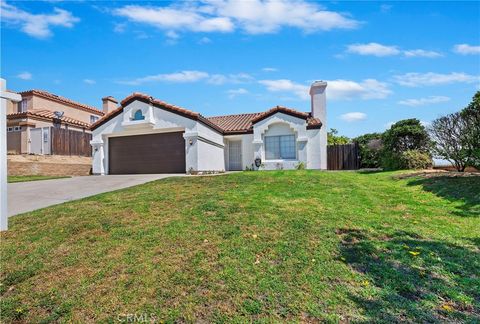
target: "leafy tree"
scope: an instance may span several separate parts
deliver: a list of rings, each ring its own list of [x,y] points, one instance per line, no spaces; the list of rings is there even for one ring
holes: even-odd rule
[[[382,133],[368,133],[357,137],[352,140],[359,144],[360,156],[360,164],[361,168],[375,168],[380,167],[380,154],[383,146],[381,138],[382,138]]]
[[[332,128],[331,127],[330,132],[327,133],[327,139],[328,145],[333,145],[346,144],[350,143],[350,139],[348,137],[344,136],[339,136],[338,134],[338,130]]]
[[[425,128],[418,119],[407,119],[399,121],[391,126],[391,128],[384,132],[382,136],[383,148],[381,154],[382,155],[381,162],[382,166],[387,169],[404,169],[409,167],[404,162],[405,160],[401,158],[403,153],[407,151],[416,151],[429,154],[431,147],[431,141],[428,133]]]
[[[466,148],[468,156],[469,156],[468,165],[476,167],[478,169],[480,169],[480,91],[477,91],[473,98],[471,103],[463,110],[461,111],[461,115],[464,121],[465,127],[464,141],[463,144]]]
[[[446,159],[453,163],[456,169],[461,172],[464,171],[468,161],[468,153],[466,149],[462,144],[465,125],[464,124],[460,113],[458,112],[441,117],[433,121],[429,129],[430,133],[435,144],[433,148],[434,155],[437,157]]]
[[[435,144],[433,149],[435,156],[446,159],[452,162],[458,171],[463,172],[468,165],[480,168],[480,91],[475,94],[471,103],[464,109],[460,112],[453,113],[439,118],[433,121],[429,130]]]

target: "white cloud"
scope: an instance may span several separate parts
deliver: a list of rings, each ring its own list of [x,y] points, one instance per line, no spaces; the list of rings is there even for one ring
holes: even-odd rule
[[[116,81],[116,83],[130,85],[137,85],[145,83],[154,82],[181,83],[190,83],[202,81],[205,81],[211,84],[217,85],[221,85],[229,83],[234,84],[250,82],[253,78],[249,74],[243,73],[225,75],[221,74],[210,74],[206,72],[193,70],[186,70],[183,71],[165,74],[159,74],[147,76],[130,80],[124,80]]]
[[[202,37],[198,42],[198,43],[203,45],[204,44],[208,44],[212,42],[212,40],[210,38],[206,37]]]
[[[422,98],[416,99],[407,99],[399,101],[398,100],[398,104],[414,107],[418,106],[422,106],[432,104],[446,102],[450,100],[450,98],[445,96],[431,96],[429,97]]]
[[[127,5],[114,10],[114,14],[125,17],[134,22],[147,24],[165,30],[187,31],[194,32],[231,32],[236,29],[240,29],[250,34],[256,34],[277,32],[284,27],[290,27],[297,28],[306,32],[323,31],[335,29],[351,29],[356,28],[361,24],[345,14],[327,10],[315,3],[306,2],[302,0],[252,0],[248,1],[226,0],[210,1],[206,0],[202,2],[190,2],[161,7],[134,5]]]
[[[397,46],[388,46],[377,43],[372,42],[367,44],[352,44],[347,46],[347,52],[362,55],[371,55],[379,57],[397,55],[401,53]]]
[[[392,93],[386,83],[380,82],[374,79],[366,79],[360,82],[338,79],[336,80],[327,80],[328,86],[327,84],[326,94],[328,99],[337,100],[345,100],[360,99],[364,100],[373,99],[383,99]],[[277,80],[260,80],[259,83],[266,86],[267,90],[273,92],[283,92],[293,94],[298,98],[302,100],[307,100],[310,98],[309,91],[310,87],[306,85],[294,82],[287,79],[279,79]]]
[[[406,57],[418,57],[433,58],[440,57],[443,55],[441,53],[434,51],[420,49],[406,50],[401,50],[398,46],[392,45],[383,45],[378,43],[370,42],[372,43],[360,44],[351,44],[347,46],[347,53],[352,53],[367,56],[367,55],[381,57],[403,55]]]
[[[232,89],[227,91],[228,96],[231,100],[232,99],[239,95],[243,95],[248,93],[248,90],[247,90],[243,88],[240,88],[236,89]]]
[[[431,126],[431,122],[429,121],[420,121],[420,124],[425,127],[427,127]]]
[[[413,50],[407,50],[403,51],[403,54],[407,57],[417,57],[434,58],[443,56],[442,54],[438,52],[425,50],[421,49],[417,49]]]
[[[52,14],[32,14],[7,3],[1,0],[0,4],[2,21],[13,26],[20,26],[20,29],[25,33],[33,37],[41,39],[50,37],[52,34],[51,27],[58,26],[70,28],[74,26],[74,24],[80,21],[80,19],[72,15],[72,13],[63,9],[55,8]]]
[[[396,82],[401,85],[410,87],[427,86],[447,84],[454,83],[471,83],[479,81],[480,77],[463,73],[453,72],[449,74],[444,74],[429,72],[427,73],[407,73],[402,75],[398,75],[394,76]]]
[[[216,74],[210,75],[207,81],[211,84],[218,85],[222,85],[228,83],[238,84],[239,83],[245,83],[250,81],[254,79],[253,78],[252,76],[246,73],[239,73],[237,74],[228,74],[230,75]]]
[[[468,44],[457,44],[456,46],[455,44],[453,51],[459,54],[466,55],[480,54],[480,46],[472,46]]]
[[[26,72],[23,72],[17,75],[17,78],[24,80],[31,80],[32,78],[32,74],[30,72],[24,71]]]
[[[382,4],[380,7],[380,9],[382,13],[387,13],[391,11],[389,10],[391,10],[393,6],[392,5]]]
[[[165,34],[169,39],[174,40],[178,39],[180,37],[178,33],[172,30],[168,31]]]
[[[368,116],[364,113],[358,112],[348,112],[350,113],[342,114],[339,118],[345,121],[350,122],[362,121],[366,119],[367,117]]]
[[[96,83],[96,81],[92,79],[84,79],[83,82],[89,85],[97,84]]]
[[[392,93],[387,84],[374,79],[366,79],[360,82],[338,79],[327,81],[328,85],[326,91],[328,99],[337,100],[344,100],[361,99],[365,100],[372,99],[384,99]]]
[[[280,79],[276,80],[263,80],[257,81],[262,85],[266,86],[267,90],[273,92],[281,92],[292,93],[300,99],[305,100],[309,99],[309,87],[305,85],[299,84],[287,79]]]
[[[231,32],[235,27],[229,18],[221,17],[210,17],[205,15],[200,12],[193,6],[188,6],[180,7],[176,6],[164,7],[154,7],[135,5],[128,5],[114,10],[114,14],[127,18],[132,21],[139,23],[144,23],[161,29],[170,30],[186,30],[196,32]]]
[[[154,82],[159,82],[182,83],[187,83],[196,82],[208,78],[209,74],[205,72],[199,71],[190,71],[186,70],[188,71],[184,71],[167,74],[160,74],[152,75],[131,80],[123,81],[117,81],[117,83],[131,85],[138,85],[143,83]]]
[[[121,33],[125,32],[126,28],[126,24],[124,23],[115,23],[114,26],[113,31],[116,33]]]
[[[262,71],[267,72],[277,72],[278,70],[277,68],[269,67],[266,67],[262,68]]]

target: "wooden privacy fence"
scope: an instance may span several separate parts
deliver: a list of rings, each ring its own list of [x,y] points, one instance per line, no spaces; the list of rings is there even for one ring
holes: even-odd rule
[[[65,129],[51,127],[51,154],[56,155],[65,155],[88,156],[92,156],[92,149],[90,143],[92,138],[92,134],[87,133],[83,132]]]
[[[335,145],[327,145],[327,166],[328,170],[355,170],[360,168],[359,148],[358,143],[351,143],[353,144]]]

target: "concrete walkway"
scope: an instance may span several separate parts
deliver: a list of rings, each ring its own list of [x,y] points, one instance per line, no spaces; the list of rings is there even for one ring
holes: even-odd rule
[[[175,176],[185,176],[181,174],[158,174],[156,175],[118,175],[96,176],[88,176],[36,181],[13,183],[8,184],[8,216],[11,216],[62,203],[87,197],[102,193],[129,187],[164,178]]]

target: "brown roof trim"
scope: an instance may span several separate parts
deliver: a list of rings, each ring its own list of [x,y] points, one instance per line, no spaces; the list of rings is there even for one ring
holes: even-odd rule
[[[309,114],[301,112],[285,107],[279,106],[277,106],[271,109],[252,119],[252,124],[254,124],[277,113],[280,112],[288,115],[306,120],[309,116]]]
[[[67,98],[56,95],[43,90],[34,89],[30,90],[18,92],[22,97],[27,96],[36,95],[44,98],[50,100],[69,105],[74,108],[90,112],[99,115],[103,116],[104,112],[94,107],[74,101]]]
[[[245,130],[229,131],[224,131],[224,133],[222,133],[226,136],[231,135],[238,135],[253,134],[253,129],[247,129],[249,130]]]
[[[322,127],[322,123],[318,124],[310,125],[307,125],[307,129],[320,129]]]
[[[46,109],[42,109],[40,110],[35,110],[31,111],[23,112],[12,113],[7,115],[7,119],[11,120],[14,119],[28,118],[47,121],[53,122],[56,120],[58,120],[54,114],[54,112]],[[79,127],[87,129],[89,128],[89,124],[73,118],[64,115],[60,120],[61,123],[66,124],[72,126]]]
[[[204,124],[208,127],[222,134],[223,134],[223,130],[211,122],[200,114],[175,105],[170,104],[160,100],[154,98],[148,95],[141,93],[133,93],[121,101],[121,107],[120,107],[106,115],[96,122],[91,125],[90,129],[94,130],[107,121],[116,116],[128,105],[135,101],[140,101],[158,108],[162,109],[189,119],[196,120]]]

